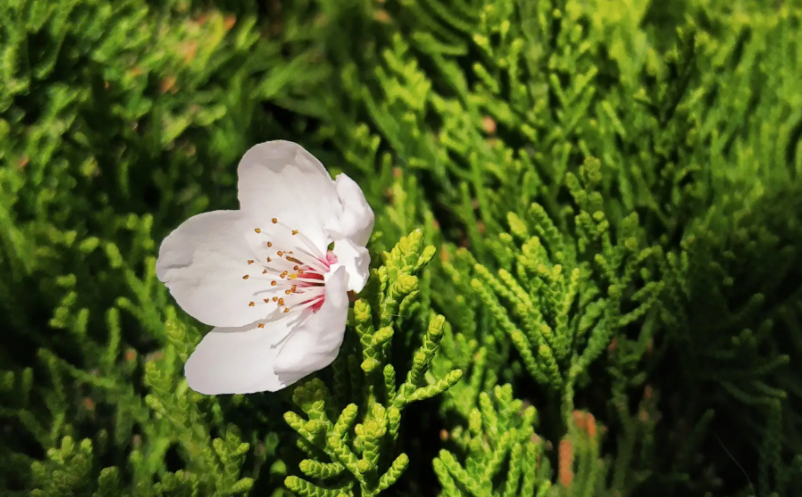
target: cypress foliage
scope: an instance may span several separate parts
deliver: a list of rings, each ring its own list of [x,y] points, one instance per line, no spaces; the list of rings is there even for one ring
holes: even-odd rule
[[[453,497],[697,495],[802,496],[802,144],[802,3],[746,0],[306,0],[298,2],[39,0],[4,0],[0,6],[0,492],[4,496],[187,496],[228,495],[316,496],[439,495]],[[184,219],[207,210],[236,207],[236,162],[250,145],[272,139],[293,139],[308,148],[335,174],[343,170],[359,183],[376,214],[370,281],[352,305],[341,353],[332,366],[276,394],[204,396],[189,390],[182,367],[207,329],[181,312],[154,274],[159,242]]]

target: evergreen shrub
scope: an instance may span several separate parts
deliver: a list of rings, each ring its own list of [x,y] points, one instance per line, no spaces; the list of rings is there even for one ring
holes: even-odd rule
[[[569,496],[802,496],[802,2],[798,0],[204,0],[2,0],[0,15],[0,496],[365,496],[522,497]],[[276,394],[203,396],[187,388],[183,364],[208,328],[186,316],[154,274],[160,241],[184,220],[206,210],[236,208],[236,163],[251,145],[276,138],[299,142],[335,173],[344,171],[359,183],[376,215],[370,281],[352,306],[343,347],[333,365]]]

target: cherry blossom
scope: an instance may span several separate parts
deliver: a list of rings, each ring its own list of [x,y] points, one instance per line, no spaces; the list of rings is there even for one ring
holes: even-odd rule
[[[246,152],[238,165],[238,196],[241,210],[223,210],[199,214],[185,221],[162,242],[156,267],[158,279],[165,284],[180,307],[195,319],[214,328],[206,335],[185,364],[186,378],[191,389],[208,395],[277,391],[332,363],[337,356],[343,340],[349,303],[348,291],[358,292],[364,287],[369,273],[370,256],[365,246],[373,229],[374,215],[358,185],[343,173],[333,181],[321,162],[299,145],[288,141],[270,141],[255,146]]]

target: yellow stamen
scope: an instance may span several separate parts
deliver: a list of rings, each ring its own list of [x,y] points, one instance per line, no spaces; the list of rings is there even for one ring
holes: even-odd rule
[[[276,286],[277,284],[277,280],[276,282],[275,280],[271,282],[272,287],[273,286]]]
[[[250,303],[249,301],[249,307],[251,307],[255,306],[255,302],[251,301]]]
[[[258,228],[256,228],[255,231],[257,233],[261,233],[261,230]]]
[[[249,275],[245,275],[242,278],[243,280],[247,280],[249,277]]]
[[[272,221],[273,224],[277,224],[278,221],[277,218],[273,218]]]

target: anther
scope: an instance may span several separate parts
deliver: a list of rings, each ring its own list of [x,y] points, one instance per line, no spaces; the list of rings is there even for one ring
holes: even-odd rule
[[[284,300],[283,298],[279,298],[278,300],[278,304],[281,306],[284,306]]]
[[[300,275],[304,274],[304,271],[302,269],[298,269],[298,274]]]
[[[289,313],[290,309],[289,308],[285,308],[284,311],[284,313]]]
[[[281,273],[280,276],[282,279],[286,277],[288,273],[288,271],[285,271]]]
[[[292,230],[292,235],[297,235],[299,231],[297,230]]]
[[[281,251],[277,251],[277,255],[280,257],[281,257],[285,254]]]
[[[268,241],[267,244],[268,247],[272,247],[273,243],[272,245],[272,242]]]
[[[291,289],[287,289],[289,290],[285,290],[285,294],[288,295],[289,295],[294,291]]]
[[[272,301],[275,302],[277,302],[278,298],[279,297],[274,297],[276,296],[272,297]]]
[[[273,224],[277,224],[278,221],[277,218],[273,218],[272,221]]]
[[[257,227],[254,231],[257,233],[261,233],[261,230],[258,228]]]
[[[272,262],[272,258],[271,257],[267,257],[267,262],[269,262],[267,263]]]
[[[276,286],[277,284],[277,280],[276,282],[275,280],[271,282],[272,287],[273,286]]]
[[[262,300],[266,303],[269,303],[270,301],[270,299],[268,298],[266,298]]]
[[[246,262],[250,265],[254,263],[254,260],[249,260]]]
[[[249,277],[249,275],[245,275],[242,278],[243,280],[247,280]]]
[[[250,303],[249,301],[249,307],[253,307],[255,306],[255,302],[251,301]]]
[[[262,273],[263,274],[267,274],[268,272],[267,268],[266,270],[265,268]]]
[[[262,323],[259,323],[258,326],[258,328],[263,328],[266,326]]]
[[[300,270],[299,269],[299,266],[297,265],[296,265],[292,268],[296,271]]]

